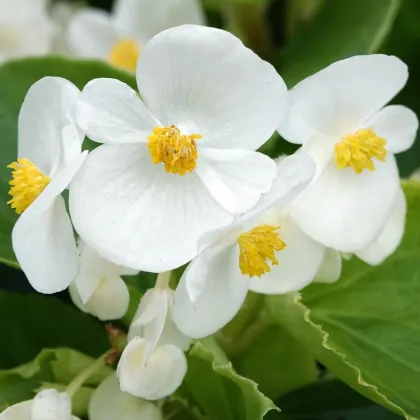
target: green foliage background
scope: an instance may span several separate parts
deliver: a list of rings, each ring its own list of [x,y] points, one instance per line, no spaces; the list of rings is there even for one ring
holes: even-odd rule
[[[370,267],[355,258],[345,263],[342,278],[335,285],[311,285],[299,294],[266,297],[250,294],[242,310],[233,321],[215,336],[196,342],[188,354],[189,370],[181,389],[167,402],[165,410],[175,419],[256,420],[264,418],[292,420],[384,420],[420,418],[420,204],[420,181],[402,181],[408,204],[408,213],[405,237],[398,251],[379,267]],[[11,247],[10,234],[17,215],[6,205],[9,175],[6,165],[16,158],[17,117],[21,103],[30,85],[43,76],[63,76],[81,87],[94,77],[115,77],[135,87],[134,77],[101,63],[49,57],[11,62],[0,67],[0,260],[0,318],[2,326],[0,353],[0,409],[33,396],[35,392],[46,386],[65,387],[80,371],[109,347],[104,324],[72,307],[66,292],[53,297],[34,294],[20,270]],[[393,102],[409,106],[420,116],[420,0],[204,0],[209,25],[230,29],[259,54],[273,63],[289,87],[335,61],[358,54],[381,52],[398,56],[409,65],[410,77],[407,87]],[[155,274],[142,273],[130,281],[132,300],[129,313],[118,325],[126,329],[142,292],[153,285]],[[397,157],[401,176],[408,179],[420,166],[420,140],[414,147]],[[111,372],[110,368],[102,371],[79,391],[74,402],[76,414],[85,416],[89,397],[100,380]],[[294,147],[275,134],[261,150],[272,156],[294,152]],[[92,0],[90,4],[108,9],[112,2]]]

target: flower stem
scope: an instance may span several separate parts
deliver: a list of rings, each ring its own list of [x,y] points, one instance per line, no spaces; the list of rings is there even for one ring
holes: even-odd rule
[[[160,288],[164,289],[169,287],[171,276],[172,271],[169,271],[161,273],[158,274],[155,286],[155,288]]]
[[[91,364],[87,368],[82,371],[71,381],[66,390],[66,393],[72,398],[82,385],[93,375],[102,368],[105,364],[105,357],[113,350],[107,350],[107,352],[102,355]]]

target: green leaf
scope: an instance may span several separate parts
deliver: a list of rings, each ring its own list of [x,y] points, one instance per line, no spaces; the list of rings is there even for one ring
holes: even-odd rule
[[[406,86],[393,102],[397,104],[403,104],[409,107],[415,111],[418,116],[420,113],[420,104],[418,92],[420,91],[420,57],[418,51],[418,47],[420,43],[420,27],[418,23],[420,20],[420,2],[416,0],[404,0],[392,31],[386,44],[385,51],[388,54],[392,54],[397,56],[407,64],[409,68],[410,75]],[[397,155],[397,159],[401,175],[405,177],[411,175],[413,171],[420,168],[420,133],[418,133],[416,141],[413,147],[405,152]]]
[[[64,391],[69,383],[80,373],[94,362],[94,359],[74,350],[65,348],[59,348],[55,349],[45,349],[32,361],[12,369],[0,371],[0,411],[11,405],[27,400],[31,399],[40,391],[47,388],[54,388],[60,391]],[[85,416],[87,412],[88,403],[94,388],[113,372],[108,366],[105,366],[89,379],[89,380],[75,395],[73,399],[73,413],[79,416]]]
[[[399,0],[326,0],[325,4],[312,23],[307,26],[295,37],[288,42],[275,58],[275,64],[289,87],[334,62],[358,54],[367,54],[377,52],[382,45],[391,28],[397,13],[400,2]]]
[[[70,305],[56,298],[49,296],[48,297],[36,294],[26,295],[17,294],[0,291],[0,320],[2,335],[0,350],[0,368],[9,368],[30,361],[44,348],[63,346],[76,349],[93,357],[97,357],[109,348],[108,338],[105,329],[100,322]]]
[[[301,300],[299,295],[274,296],[268,298],[268,306],[274,318],[339,378],[371,399],[409,418],[420,418],[420,351],[420,312],[418,308],[418,298],[420,291],[420,183],[411,181],[403,183],[408,205],[407,223],[404,237],[400,248],[379,267],[371,267],[355,258],[345,263],[341,280],[335,284],[313,284],[303,291]]]
[[[287,332],[283,329],[277,326],[272,326],[265,331],[258,337],[254,339],[250,347],[237,359],[235,359],[235,365],[240,374],[258,383],[260,390],[266,395],[273,400],[286,393],[290,392],[315,381],[318,375],[315,361],[312,355],[297,341]]]
[[[76,84],[79,88],[83,88],[85,84],[94,78],[104,77],[117,78],[134,87],[136,86],[134,75],[117,70],[103,63],[94,61],[73,61],[56,57],[44,57],[46,58],[27,59],[8,63],[0,67],[0,145],[1,151],[0,160],[0,262],[19,268],[12,248],[11,239],[12,229],[18,215],[7,205],[10,176],[10,170],[5,167],[17,158],[17,119],[21,105],[30,86],[38,80],[46,76],[56,76],[65,78]]]
[[[189,403],[192,408],[198,410],[209,420],[261,420],[267,412],[276,408],[272,401],[260,392],[256,383],[236,373],[232,366],[221,349],[212,338],[208,337],[195,343],[188,356],[188,371],[184,383],[179,392]]]

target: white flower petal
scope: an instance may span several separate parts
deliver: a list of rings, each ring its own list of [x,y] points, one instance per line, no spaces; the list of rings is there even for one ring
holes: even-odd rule
[[[222,210],[210,195],[195,173],[188,173],[184,176],[166,173],[163,166],[153,164],[147,147],[142,145],[128,145],[120,146],[102,145],[89,154],[85,164],[72,184],[70,191],[70,210],[75,227],[83,239],[92,245],[106,258],[120,265],[127,266],[150,272],[164,272],[185,264],[196,255],[198,238],[206,232],[230,223],[234,217]]]
[[[286,244],[286,249],[275,253],[279,264],[271,266],[271,271],[259,277],[254,277],[250,279],[250,290],[260,293],[269,294],[283,294],[300,290],[311,282],[314,278],[321,264],[324,254],[324,247],[309,237],[294,223],[288,218],[279,218],[278,223],[281,227],[279,230],[279,236]]]
[[[139,274],[141,272],[138,270],[127,267],[120,267],[120,275],[123,276],[135,276]]]
[[[359,258],[371,265],[377,265],[382,262],[396,250],[400,243],[404,234],[407,205],[403,191],[400,189],[388,220],[384,228],[378,237],[366,248],[356,253]]]
[[[30,418],[33,404],[33,400],[29,400],[10,406],[0,413],[0,420],[29,420]]]
[[[13,229],[12,236],[13,248],[20,265],[34,289],[42,293],[55,293],[65,289],[76,276],[78,271],[78,255],[71,222],[66,210],[63,197],[59,196],[49,207],[40,211],[32,211],[31,206],[20,216]]]
[[[143,362],[143,353],[145,349],[146,341],[141,338],[137,337],[129,342],[122,355],[118,365],[117,374],[120,384],[121,390],[135,396],[151,400],[162,398],[171,394],[180,386],[187,370],[187,363],[184,353],[177,347],[170,345],[157,347],[151,356],[146,367]]]
[[[245,299],[248,289],[249,277],[241,274],[239,267],[239,246],[231,246],[216,254],[212,248],[207,249],[192,261],[184,273],[175,292],[174,311],[174,320],[179,329],[187,336],[195,338],[202,338],[215,332],[224,326],[236,315]],[[196,289],[199,282],[202,291],[196,299],[191,299],[189,289],[193,283]]]
[[[153,117],[145,106],[136,92],[126,84],[116,79],[111,79],[103,78],[101,79],[95,79],[88,83],[83,90],[78,102],[77,117],[78,124],[92,140],[103,143],[115,144],[132,143],[144,143],[148,141],[147,137],[152,134],[154,128],[160,125]]]
[[[382,109],[365,123],[365,127],[372,128],[375,134],[386,139],[387,143],[387,149],[394,154],[402,152],[410,148],[414,143],[419,125],[418,119],[415,113],[407,107],[399,105],[391,105]]]
[[[396,57],[377,54],[373,55],[357,56],[337,62],[301,82],[293,88],[290,94],[293,114],[287,131],[297,133],[295,142],[302,141],[299,134],[303,130],[300,124],[303,119],[307,125],[316,128],[319,132],[329,135],[342,136],[350,134],[368,118],[380,109],[398,93],[404,86],[408,77],[407,66]],[[293,128],[291,123],[297,123]]]
[[[291,216],[295,221],[307,234],[327,247],[333,248],[345,252],[354,252],[368,245],[382,230],[390,213],[399,188],[399,179],[397,166],[393,155],[389,155],[386,162],[375,161],[375,172],[366,170],[359,174],[355,173],[352,168],[338,169],[332,160],[320,175],[291,205]]]
[[[44,174],[50,175],[67,162],[65,158],[74,157],[80,154],[84,136],[79,133],[75,125],[75,105],[80,92],[77,87],[67,80],[56,77],[45,77],[32,85],[27,94],[20,111],[18,123],[18,156],[32,161]],[[67,133],[72,129],[73,135],[69,138],[63,135],[63,130]]]
[[[233,214],[237,214],[246,212],[256,204],[263,193],[269,191],[276,173],[276,167],[274,162],[267,156],[257,152],[245,150],[228,150],[205,148],[199,149],[199,157],[196,169],[197,173],[204,184],[215,199],[227,211]]]
[[[119,385],[116,375],[112,374],[100,384],[91,397],[89,405],[89,419],[92,420],[146,420],[162,420],[163,418],[161,411],[155,404],[149,402],[122,392]]]
[[[325,253],[323,261],[314,281],[321,283],[333,283],[340,279],[342,267],[342,257],[341,253],[337,251],[330,248],[325,248]]]
[[[65,392],[61,393],[54,389],[46,389],[38,393],[34,398],[30,418],[32,420],[70,420],[71,416],[71,400],[69,395]]]
[[[107,59],[111,49],[119,40],[118,34],[112,24],[109,14],[103,11],[95,9],[85,9],[75,14],[69,25],[68,32],[68,42],[73,52],[79,56],[83,57],[103,59]]]
[[[200,140],[201,146],[218,148],[255,150],[271,136],[280,123],[286,108],[287,92],[285,84],[273,67],[244,46],[241,41],[230,33],[217,29],[191,25],[184,25],[160,33],[147,43],[140,56],[137,69],[137,83],[143,99],[153,114],[166,126],[175,125],[186,134],[198,133],[204,137]]]

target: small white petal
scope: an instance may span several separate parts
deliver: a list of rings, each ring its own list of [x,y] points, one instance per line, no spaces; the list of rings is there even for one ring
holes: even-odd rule
[[[79,125],[91,139],[97,142],[113,144],[136,143],[145,143],[148,141],[147,137],[152,134],[154,128],[161,125],[152,116],[136,92],[126,84],[116,79],[100,78],[102,79],[95,79],[88,83],[83,90],[78,102],[77,111],[77,121]]]
[[[29,400],[10,406],[0,413],[0,420],[30,420],[31,413],[33,404],[33,400]]]
[[[300,290],[311,282],[314,278],[321,264],[324,254],[324,247],[305,234],[295,223],[288,218],[282,218],[276,219],[276,224],[280,225],[279,234],[280,238],[286,243],[286,249],[275,253],[279,264],[270,266],[271,271],[262,275],[261,277],[254,277],[250,279],[250,290],[260,293],[269,294],[283,294]]]
[[[33,420],[70,420],[71,416],[71,399],[67,393],[61,393],[54,389],[45,389],[36,395],[33,402],[30,419]]]
[[[175,292],[174,309],[174,320],[179,329],[187,336],[195,338],[202,338],[215,332],[224,326],[236,315],[245,299],[248,289],[249,277],[241,274],[239,267],[239,246],[231,246],[218,252],[211,248],[207,249],[192,261],[185,271]],[[198,287],[201,291],[198,296],[194,294]],[[194,300],[190,299],[193,293]]]
[[[413,145],[419,126],[419,122],[415,113],[407,107],[399,105],[391,105],[382,109],[365,123],[365,127],[372,128],[375,134],[387,140],[387,149],[394,154],[402,152],[408,149]]]
[[[68,41],[71,48],[74,53],[82,57],[106,59],[113,45],[117,43],[119,39],[118,35],[111,21],[109,14],[103,11],[95,9],[88,9],[77,12],[74,16],[69,25],[68,32]]]
[[[160,409],[154,404],[139,398],[130,395],[121,391],[116,375],[112,374],[100,384],[91,397],[89,405],[89,419],[92,420],[156,420],[162,420],[163,417]]]
[[[285,112],[287,99],[287,90],[284,82],[272,66],[243,45],[240,40],[228,32],[213,28],[191,25],[184,25],[161,32],[146,44],[140,56],[137,69],[137,82],[141,96],[153,114],[166,126],[175,125],[186,134],[198,133],[204,137],[200,141],[202,146],[227,149],[238,149],[255,150],[271,136],[278,126]]]
[[[85,164],[72,184],[70,191],[70,210],[75,228],[83,238],[108,259],[120,265],[151,272],[169,271],[186,263],[196,255],[198,238],[203,234],[217,227],[229,224],[233,218],[216,203],[195,173],[188,173],[184,176],[165,172],[163,165],[153,164],[147,147],[142,145],[130,145],[120,146],[102,145],[89,154]]]
[[[118,365],[117,374],[120,384],[121,390],[135,396],[150,400],[161,399],[173,393],[181,384],[187,369],[187,363],[184,353],[177,347],[170,345],[166,345],[161,347],[157,347],[151,356],[146,367],[143,362],[143,353],[145,350],[146,341],[141,338],[137,337],[129,342],[122,355]]]
[[[404,87],[408,77],[407,66],[396,57],[377,54],[373,55],[357,56],[337,62],[301,82],[293,88],[290,94],[291,108],[292,113],[286,133],[295,133],[295,142],[302,141],[301,133],[305,131],[310,135],[309,127],[313,127],[323,134],[336,136],[340,137],[351,133],[388,102]],[[308,127],[302,128],[301,124],[302,120]]]
[[[393,155],[389,155],[386,162],[375,161],[375,172],[366,170],[359,174],[355,173],[352,168],[338,169],[334,162],[330,162],[319,176],[291,205],[291,216],[300,227],[310,236],[327,247],[333,248],[345,252],[354,252],[368,245],[382,230],[390,213],[399,188],[399,179],[397,166]]]
[[[396,250],[400,243],[404,234],[407,205],[403,191],[400,189],[396,200],[388,221],[377,239],[364,249],[356,253],[358,257],[367,263],[373,265],[377,265],[382,262]]]
[[[333,283],[339,280],[341,274],[342,266],[342,257],[341,253],[337,251],[330,248],[326,248],[324,257],[323,261],[314,281],[321,283]]]
[[[246,212],[256,204],[263,193],[269,191],[276,173],[276,167],[273,161],[267,156],[257,152],[244,150],[228,150],[205,148],[199,149],[199,157],[196,169],[198,175],[213,196],[225,210],[233,214],[237,214]]]
[[[75,125],[75,105],[80,92],[78,88],[67,80],[56,77],[45,77],[31,86],[26,96],[20,111],[18,123],[18,156],[31,160],[45,175],[50,175],[64,164],[73,158],[80,154],[84,136],[79,133]],[[63,129],[68,134],[72,130],[72,136],[63,135]]]

